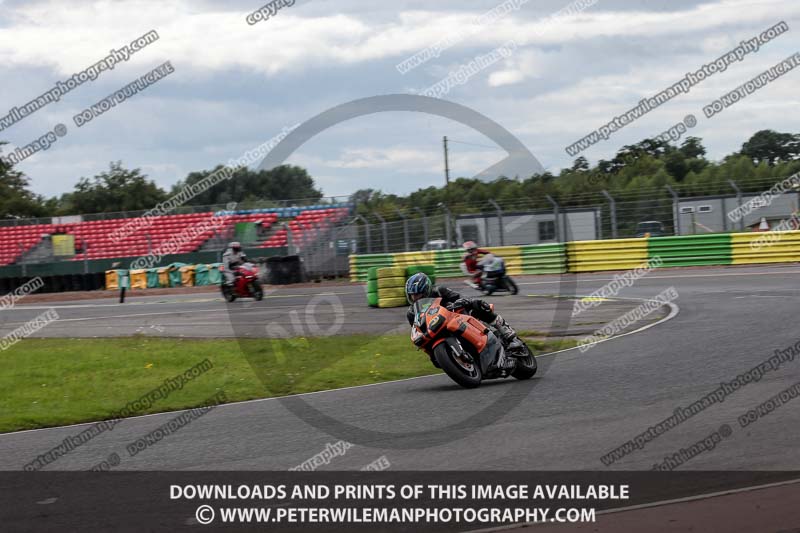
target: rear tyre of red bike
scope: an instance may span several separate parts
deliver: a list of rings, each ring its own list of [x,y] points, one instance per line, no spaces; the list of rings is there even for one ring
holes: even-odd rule
[[[263,289],[259,281],[255,281],[251,283],[251,293],[256,301],[262,301],[264,294]]]

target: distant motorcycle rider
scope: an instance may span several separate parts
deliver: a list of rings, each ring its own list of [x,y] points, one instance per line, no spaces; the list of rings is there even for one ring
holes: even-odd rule
[[[405,290],[408,302],[411,304],[423,298],[441,298],[443,304],[454,310],[464,309],[466,313],[497,329],[501,340],[509,351],[523,346],[515,331],[500,315],[493,312],[491,307],[485,300],[465,298],[461,297],[459,293],[443,286],[434,286],[428,276],[423,273],[416,273],[407,280]],[[407,319],[410,325],[413,325],[415,315],[410,306],[407,312]]]
[[[479,248],[474,241],[467,241],[463,243],[463,247],[466,253],[462,258],[461,268],[465,274],[472,277],[472,281],[467,283],[473,288],[479,289],[482,272],[479,263],[479,256],[492,253],[488,250]]]
[[[233,285],[235,278],[235,268],[247,262],[247,258],[243,251],[240,242],[234,241],[229,244],[227,249],[222,256],[222,260],[224,268],[223,272],[226,285]]]

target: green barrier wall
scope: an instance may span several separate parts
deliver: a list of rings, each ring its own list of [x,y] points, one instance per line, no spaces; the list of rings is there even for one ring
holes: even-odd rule
[[[661,267],[717,265],[727,265],[732,263],[731,234],[713,234],[709,235],[679,236],[673,237],[651,237],[648,241],[648,259],[659,257],[662,261]]]
[[[521,274],[548,274],[563,273],[567,271],[566,245],[562,244],[547,244],[543,245],[529,245],[520,247],[520,252],[522,260],[521,269]]]

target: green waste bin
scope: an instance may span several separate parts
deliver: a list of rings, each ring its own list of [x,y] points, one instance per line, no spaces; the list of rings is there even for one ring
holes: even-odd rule
[[[203,264],[198,264],[195,268],[195,286],[205,286],[209,285],[209,269],[207,265]]]
[[[159,288],[159,283],[158,268],[151,268],[146,270],[147,288]]]
[[[169,273],[170,287],[177,287],[182,286],[182,276],[181,267],[185,266],[185,263],[173,263],[169,265]]]
[[[223,265],[220,263],[214,263],[206,265],[208,268],[208,279],[209,285],[220,285],[222,282],[222,276],[220,268]]]

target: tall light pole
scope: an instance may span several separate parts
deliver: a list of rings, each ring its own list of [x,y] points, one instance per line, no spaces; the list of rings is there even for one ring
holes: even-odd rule
[[[443,138],[444,162],[445,171],[446,187],[449,186],[450,179],[449,172],[448,146],[448,140],[445,135]]]

